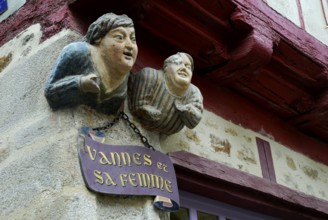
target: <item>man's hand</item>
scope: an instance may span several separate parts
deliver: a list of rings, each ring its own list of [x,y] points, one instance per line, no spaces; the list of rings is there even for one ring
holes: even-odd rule
[[[91,73],[91,74],[84,76],[81,79],[81,88],[83,92],[88,93],[99,93],[100,89],[99,84],[99,79],[96,74]]]
[[[135,114],[140,115],[138,116],[148,121],[149,122],[155,122],[161,119],[162,118],[162,114],[161,111],[152,106],[148,105],[144,105],[140,107],[135,111]]]
[[[189,112],[190,110],[192,105],[190,104],[184,105],[180,102],[182,101],[177,100],[176,99],[174,103],[176,108],[176,109],[181,112]]]

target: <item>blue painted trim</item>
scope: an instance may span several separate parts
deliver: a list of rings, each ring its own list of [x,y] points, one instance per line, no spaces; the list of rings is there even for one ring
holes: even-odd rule
[[[0,0],[0,14],[2,14],[9,9],[8,8],[7,0]]]

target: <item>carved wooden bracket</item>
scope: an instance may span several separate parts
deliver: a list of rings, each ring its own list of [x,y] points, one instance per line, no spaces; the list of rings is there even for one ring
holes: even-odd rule
[[[314,134],[318,134],[323,137],[328,134],[328,90],[325,90],[316,101],[312,110],[304,114],[298,116],[294,118],[290,121],[290,123],[299,128],[306,131],[310,132]]]
[[[230,53],[229,57],[229,61],[223,66],[210,73],[212,75],[209,77],[216,79],[221,84],[223,84],[240,79],[251,77],[256,70],[265,66],[270,60],[272,56],[273,50],[273,41],[267,38],[263,38],[259,33],[254,31],[239,42],[236,46]]]

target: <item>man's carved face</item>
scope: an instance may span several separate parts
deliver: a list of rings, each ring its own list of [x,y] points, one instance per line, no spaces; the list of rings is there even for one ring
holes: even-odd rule
[[[135,63],[138,52],[138,48],[136,42],[135,31],[133,27],[117,27],[117,28],[110,30],[107,35],[102,38],[99,44],[99,47],[101,54],[112,68],[114,68],[122,72],[129,72]]]
[[[181,87],[184,88],[190,85],[192,76],[192,66],[191,62],[187,56],[185,54],[181,53],[180,55],[174,55],[173,62],[168,63],[166,67],[164,69],[165,74],[166,74],[168,79],[168,83],[171,83],[171,86],[177,88]]]

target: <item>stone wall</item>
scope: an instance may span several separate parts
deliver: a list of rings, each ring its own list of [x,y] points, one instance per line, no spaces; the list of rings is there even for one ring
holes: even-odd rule
[[[0,132],[0,181],[1,185],[0,204],[0,219],[125,219],[167,219],[167,214],[156,211],[152,204],[152,198],[142,197],[104,196],[89,192],[86,188],[81,175],[77,152],[77,131],[82,126],[100,126],[111,120],[111,116],[101,115],[86,107],[80,107],[73,109],[65,109],[53,112],[49,107],[43,93],[45,82],[61,49],[70,42],[77,40],[81,38],[78,34],[65,30],[39,45],[37,43],[40,29],[36,25],[25,31],[1,48],[2,58],[11,54],[11,59],[0,73]],[[139,140],[125,124],[121,122],[107,134],[114,144],[131,144],[142,145]],[[150,140],[155,146],[159,146],[157,136],[151,136]],[[25,44],[29,50],[20,47]]]

